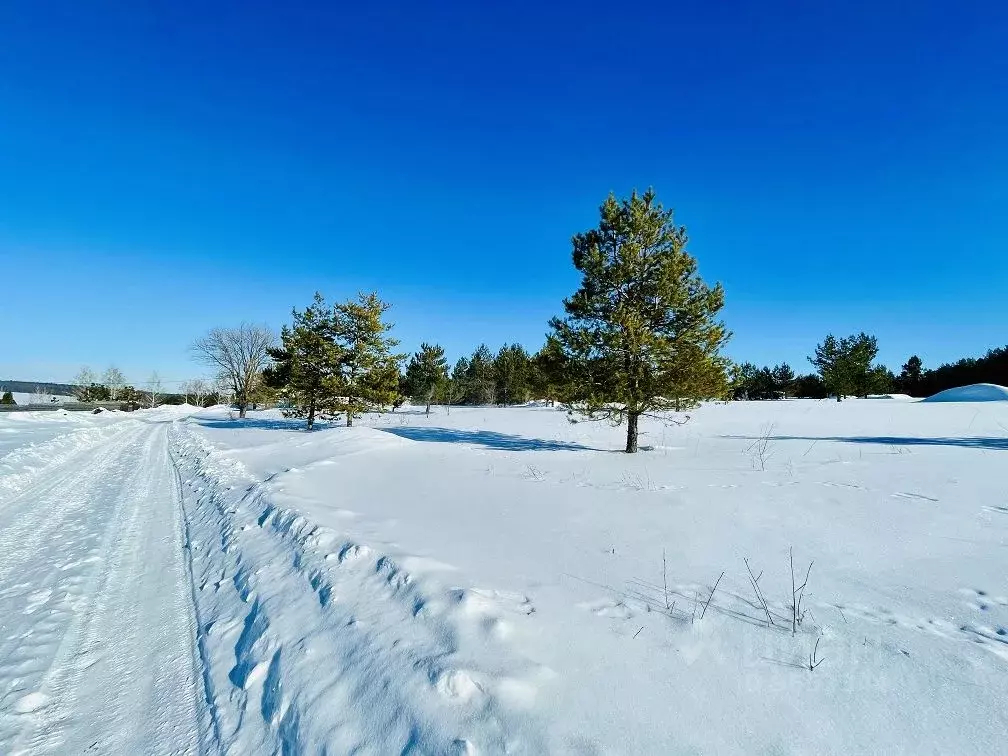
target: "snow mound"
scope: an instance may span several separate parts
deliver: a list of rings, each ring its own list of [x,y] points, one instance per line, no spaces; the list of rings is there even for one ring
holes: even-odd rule
[[[998,401],[1008,401],[1008,387],[995,384],[979,383],[945,390],[925,399],[926,402],[975,402]]]

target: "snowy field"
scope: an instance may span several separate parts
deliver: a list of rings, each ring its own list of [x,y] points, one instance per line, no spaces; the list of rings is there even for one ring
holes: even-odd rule
[[[299,753],[360,754],[1003,753],[1008,714],[1008,402],[920,402],[879,398],[844,402],[788,401],[705,405],[683,425],[644,423],[639,455],[621,454],[625,431],[594,423],[570,424],[563,412],[544,407],[409,410],[310,432],[270,411],[235,422],[225,408],[64,417],[51,413],[0,415],[0,753]],[[793,628],[791,549],[797,586],[804,582],[801,623]]]

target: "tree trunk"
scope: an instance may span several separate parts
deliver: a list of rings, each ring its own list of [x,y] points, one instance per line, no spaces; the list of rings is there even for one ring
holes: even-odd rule
[[[839,391],[838,391],[836,396],[836,400],[839,404],[842,400],[841,395]]]
[[[353,420],[351,411],[347,409],[346,418],[347,416],[346,423],[346,427],[352,427]]]
[[[243,419],[246,418],[246,414],[247,404],[243,402],[239,402],[239,418]],[[153,404],[153,397],[152,399],[152,406]]]
[[[628,425],[627,430],[626,453],[636,453],[638,450],[638,426],[639,412],[632,412],[628,414]]]
[[[309,409],[307,421],[307,428],[310,432],[313,428],[315,412],[315,403],[313,398],[309,404]]]

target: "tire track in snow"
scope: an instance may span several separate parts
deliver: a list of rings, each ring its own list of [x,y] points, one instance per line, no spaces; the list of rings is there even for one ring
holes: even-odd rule
[[[193,652],[195,627],[182,553],[179,502],[167,453],[165,425],[144,424],[111,441],[96,454],[73,459],[57,478],[20,495],[21,505],[54,512],[71,502],[38,541],[35,554],[19,554],[20,567],[51,588],[44,609],[27,615],[0,655],[0,672],[8,692],[0,702],[0,751],[36,753],[63,752],[194,753],[207,752],[200,739],[206,723]],[[7,605],[32,598],[15,592],[7,596]]]

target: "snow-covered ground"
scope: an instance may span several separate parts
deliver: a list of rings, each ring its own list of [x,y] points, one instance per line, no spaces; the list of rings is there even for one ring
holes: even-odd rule
[[[704,406],[682,426],[647,422],[640,455],[622,455],[623,430],[593,423],[570,424],[563,412],[544,407],[411,410],[308,433],[271,411],[236,422],[225,409],[174,409],[88,419],[82,428],[50,429],[0,455],[0,753],[204,753],[996,753],[1005,747],[1008,687],[1008,402],[963,403],[852,400],[759,402]],[[790,554],[799,586],[813,560],[802,602],[804,619],[792,633]],[[0,443],[28,431],[34,421],[0,415]],[[38,461],[27,475],[14,457],[30,447]]]

